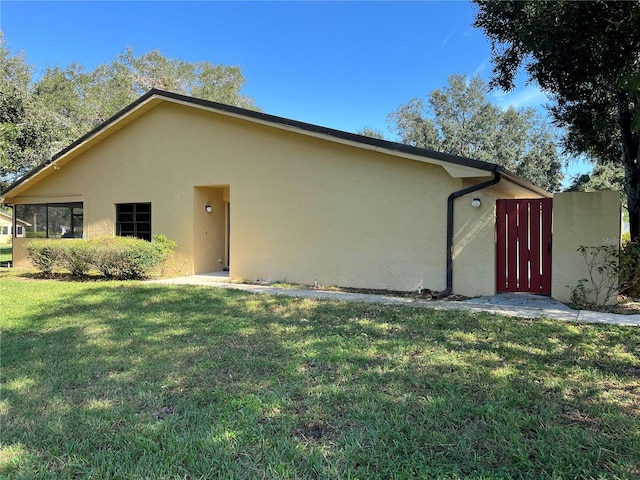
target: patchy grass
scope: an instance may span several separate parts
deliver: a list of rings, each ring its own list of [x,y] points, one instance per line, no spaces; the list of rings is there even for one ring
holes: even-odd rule
[[[640,328],[573,324],[544,320],[522,320],[483,314],[262,296],[221,289],[122,282],[70,282],[34,279],[0,271],[0,363],[0,476],[7,478],[449,478],[638,478],[640,467]]]

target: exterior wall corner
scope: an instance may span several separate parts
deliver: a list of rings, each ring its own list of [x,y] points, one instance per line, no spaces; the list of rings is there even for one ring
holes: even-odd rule
[[[588,247],[596,247],[604,245],[620,245],[621,225],[621,202],[619,193],[611,191],[599,192],[562,192],[554,195],[553,220],[552,293],[552,297],[563,302],[570,302],[572,290],[580,280],[588,278],[588,268],[584,258],[578,250],[581,246]],[[595,282],[599,282],[602,277],[594,271]],[[615,295],[610,303],[618,302]]]

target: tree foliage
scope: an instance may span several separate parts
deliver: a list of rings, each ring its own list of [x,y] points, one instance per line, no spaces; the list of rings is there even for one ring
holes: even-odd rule
[[[448,85],[430,93],[427,99],[415,98],[388,115],[391,130],[396,132],[403,143],[499,164],[510,170],[551,191],[558,190],[562,178],[562,162],[559,156],[555,133],[535,113],[533,109],[518,109],[511,107],[503,110],[488,100],[486,93],[489,88],[479,76],[469,79],[463,75],[451,75],[448,80]]]
[[[374,127],[365,126],[364,128],[356,132],[357,134],[373,138],[375,138],[383,140],[385,139],[384,132],[378,129],[372,128]]]
[[[23,54],[12,54],[6,46],[6,41],[0,32],[0,187],[4,186],[2,180],[12,179],[38,163],[42,160],[43,152],[48,152],[48,143],[54,134],[54,126],[51,122],[49,116],[45,114],[45,108],[38,98],[33,96],[30,87],[32,72]]]
[[[624,169],[622,165],[618,164],[611,164],[601,163],[595,165],[592,172],[578,175],[573,178],[571,184],[566,191],[580,191],[585,192],[609,190],[621,192],[626,203],[626,198],[624,195]]]
[[[257,109],[254,99],[241,93],[245,79],[239,67],[213,64],[209,62],[190,62],[169,58],[156,50],[136,56],[131,48],[120,54],[113,60],[88,71],[81,65],[74,63],[65,67],[56,66],[48,67],[37,81],[33,81],[32,72],[24,54],[12,54],[0,32],[0,68],[2,72],[0,80],[0,189],[16,179],[113,115],[150,89],[156,88],[251,109]]]
[[[553,1],[503,1],[473,0],[479,6],[474,25],[483,29],[492,43],[492,55],[494,67],[491,85],[507,89],[513,88],[516,76],[523,66],[531,79],[552,96],[554,103],[550,110],[557,124],[567,130],[564,146],[573,153],[585,153],[601,164],[620,164],[624,169],[624,183],[630,217],[631,239],[639,239],[640,230],[640,2],[615,2],[602,0],[581,2],[563,0]]]

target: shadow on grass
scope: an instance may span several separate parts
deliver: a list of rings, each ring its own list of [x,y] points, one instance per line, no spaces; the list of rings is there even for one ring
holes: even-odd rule
[[[51,298],[26,306],[2,334],[2,416],[3,446],[0,467],[15,475],[126,477],[276,478],[551,477],[632,477],[639,474],[640,448],[638,330],[632,328],[570,324],[543,320],[520,320],[491,315],[274,297],[200,287],[177,287],[123,283],[62,284]],[[26,281],[31,289],[48,288],[53,282]]]

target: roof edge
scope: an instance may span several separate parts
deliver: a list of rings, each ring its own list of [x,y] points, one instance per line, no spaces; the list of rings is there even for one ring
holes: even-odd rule
[[[53,163],[61,157],[83,143],[139,106],[144,103],[154,95],[153,90],[150,91],[139,97],[134,101],[95,127],[61,150],[31,169],[24,175],[12,183],[4,190],[0,192],[0,203],[6,196],[6,194]]]
[[[530,181],[510,171],[505,169],[501,169],[501,173],[503,178],[507,179],[513,183],[518,185],[539,195],[545,198],[553,198],[553,193],[548,191],[543,188],[536,185]]]
[[[300,121],[212,101],[188,96],[155,88],[150,90],[66,147],[47,159],[11,184],[6,189],[0,193],[0,203],[6,198],[7,194],[82,144],[120,120],[149,100],[155,97],[162,99],[193,105],[259,121],[297,129],[304,131],[392,152],[396,152],[401,155],[409,155],[427,158],[446,163],[495,173],[499,171],[511,181],[540,195],[548,197],[553,195],[525,179],[503,169],[497,164],[446,153],[387,140],[375,138]]]
[[[264,122],[283,125],[318,134],[322,134],[340,139],[375,147],[428,158],[486,171],[494,172],[499,165],[491,163],[460,156],[386,140],[366,136],[287,118],[203,99],[188,96],[158,89],[152,89],[146,94],[152,96],[154,95],[207,108],[214,109],[233,114],[250,118]]]

